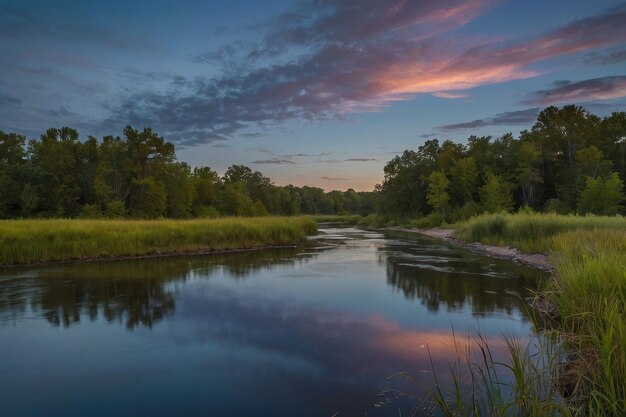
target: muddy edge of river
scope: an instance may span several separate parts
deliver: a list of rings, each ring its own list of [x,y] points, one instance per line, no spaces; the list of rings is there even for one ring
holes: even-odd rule
[[[420,234],[435,238],[438,238],[457,246],[482,253],[492,257],[511,260],[547,271],[553,272],[553,267],[549,259],[548,255],[542,253],[528,254],[521,252],[517,249],[506,246],[502,246],[488,245],[477,242],[468,242],[457,239],[453,237],[454,229],[448,229],[436,228],[424,229],[400,227],[389,227],[382,230],[396,231]]]

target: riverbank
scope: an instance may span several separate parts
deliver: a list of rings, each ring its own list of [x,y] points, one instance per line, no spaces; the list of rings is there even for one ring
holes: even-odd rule
[[[566,359],[546,374],[539,368],[532,367],[519,376],[525,381],[539,381],[539,386],[558,386],[559,398],[545,398],[540,395],[530,401],[527,397],[522,408],[532,415],[541,415],[546,409],[559,410],[557,415],[576,416],[626,416],[626,217],[581,216],[531,213],[515,214],[485,214],[455,225],[453,229],[429,229],[391,228],[395,230],[416,232],[443,239],[456,244],[483,251],[487,254],[533,264],[537,258],[527,253],[542,253],[552,270],[552,276],[541,287],[536,301],[551,307],[550,317],[546,317],[549,331],[564,350],[561,354]],[[532,363],[529,350],[516,348],[511,351],[512,357]],[[514,395],[525,397],[527,389],[523,388]]]
[[[304,240],[306,236],[317,232],[317,224],[312,218],[304,217],[259,217],[249,218],[239,217],[215,219],[175,220],[78,220],[62,219],[40,220],[0,220],[0,266],[78,260],[109,259],[184,254],[221,252],[235,250],[245,250],[292,245]]]
[[[440,239],[463,248],[481,253],[495,258],[511,260],[515,262],[527,265],[548,271],[553,271],[553,266],[548,255],[543,253],[538,253],[528,254],[509,246],[501,246],[484,244],[479,242],[468,242],[454,237],[455,229],[431,228],[425,229],[401,227],[389,227],[384,230],[400,231],[404,232],[421,234],[427,236]]]

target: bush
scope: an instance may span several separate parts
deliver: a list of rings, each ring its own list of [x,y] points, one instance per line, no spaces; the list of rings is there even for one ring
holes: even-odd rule
[[[127,211],[124,202],[117,199],[106,203],[105,207],[105,211],[104,213],[105,217],[113,219],[116,218],[123,218],[127,216]]]
[[[102,212],[99,206],[94,204],[86,204],[83,207],[81,211],[80,218],[87,219],[97,219],[102,217]]]

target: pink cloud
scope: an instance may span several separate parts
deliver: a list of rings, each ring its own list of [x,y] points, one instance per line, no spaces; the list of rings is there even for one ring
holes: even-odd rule
[[[455,99],[464,98],[468,97],[468,94],[464,93],[454,92],[448,92],[442,91],[444,92],[435,92],[431,94],[432,96],[440,98],[449,99]]]
[[[425,1],[391,0],[322,0],[309,3],[282,18],[280,27],[265,37],[247,56],[265,64],[243,73],[228,74],[216,79],[193,79],[193,90],[186,95],[175,89],[169,94],[146,93],[128,97],[117,110],[117,117],[139,125],[145,120],[152,120],[156,128],[170,136],[187,138],[192,137],[195,143],[202,141],[200,133],[205,132],[207,140],[223,139],[251,125],[281,122],[296,119],[314,120],[341,116],[346,113],[379,110],[393,102],[409,99],[419,94],[430,94],[444,98],[459,98],[473,87],[538,76],[539,72],[529,65],[600,48],[626,44],[626,7],[614,9],[604,14],[574,21],[546,33],[527,39],[504,43],[501,39],[488,40],[455,36],[454,31],[483,13],[495,2],[488,0],[431,0]],[[612,92],[596,93],[597,98],[613,97],[621,92],[619,88]]]

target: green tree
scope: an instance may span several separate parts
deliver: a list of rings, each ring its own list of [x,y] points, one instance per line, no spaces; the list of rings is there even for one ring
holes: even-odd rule
[[[40,214],[47,216],[61,216],[72,217],[78,215],[80,211],[82,198],[80,160],[79,156],[81,145],[78,139],[78,133],[73,129],[65,127],[59,129],[48,129],[39,141],[33,140],[29,141],[29,149],[30,161],[33,167],[35,182],[39,187],[37,188]]]
[[[534,142],[530,141],[523,141],[518,148],[518,161],[516,169],[516,177],[522,192],[522,206],[535,207],[536,187],[543,182],[540,169],[541,155],[540,151]]]
[[[187,218],[191,216],[193,203],[196,198],[196,189],[191,179],[192,176],[190,167],[187,163],[170,163],[166,165],[165,186],[167,197],[167,216],[173,218]]]
[[[465,152],[464,146],[461,144],[453,142],[449,140],[445,140],[439,149],[436,158],[439,169],[448,172],[454,163],[458,160],[462,158]]]
[[[589,177],[594,179],[598,176],[609,176],[612,165],[611,161],[605,160],[604,157],[604,153],[592,144],[591,146],[581,149],[576,152],[575,159],[578,170],[579,177],[584,178]]]
[[[222,183],[218,173],[207,167],[198,167],[194,169],[191,180],[195,188],[195,195],[196,197],[193,203],[193,209],[196,214],[211,206],[216,206]]]
[[[609,158],[613,163],[613,171],[618,172],[622,180],[626,182],[626,112],[615,112],[601,121],[599,128],[599,141],[598,146]]]
[[[587,177],[586,186],[580,196],[578,203],[578,209],[581,214],[591,213],[601,215],[614,215],[619,213],[621,208],[620,204],[625,198],[623,190],[624,184],[617,172],[613,172],[609,177],[605,179],[601,177],[595,178]]]
[[[24,167],[26,163],[26,157],[24,147],[25,137],[12,133],[8,134],[0,130],[0,218],[14,217],[20,215],[21,209],[20,193],[24,186],[22,175]]]
[[[477,166],[473,157],[468,157],[457,160],[453,163],[450,169],[450,173],[452,186],[451,187],[454,191],[457,197],[458,203],[463,204],[469,202],[474,202],[474,195],[477,190],[477,184],[479,179]]]
[[[131,156],[128,147],[128,143],[119,137],[105,136],[98,147],[98,161],[94,177],[93,190],[97,201],[104,204],[112,200],[118,200],[127,201],[131,191],[131,185],[133,177]]]
[[[499,176],[487,172],[486,182],[480,190],[480,202],[483,210],[492,213],[503,211],[510,211],[513,207],[514,204],[511,191],[511,186]]]
[[[229,182],[224,185],[224,189],[220,196],[219,207],[219,211],[225,214],[241,216],[251,216],[255,215],[254,202],[246,193],[245,184],[239,180],[235,182]]]
[[[130,201],[130,212],[133,217],[149,219],[162,217],[165,214],[167,206],[167,196],[165,188],[162,182],[156,180],[152,177],[148,177],[143,179],[134,179],[132,185],[132,191]]]
[[[37,186],[26,182],[22,191],[19,195],[21,205],[22,215],[26,217],[29,217],[35,214],[38,206],[39,200]]]
[[[175,161],[175,150],[174,145],[166,141],[160,136],[148,128],[144,128],[143,131],[139,131],[128,125],[124,131],[128,156],[125,169],[126,173],[130,175],[133,180],[141,180],[145,178],[152,177],[159,180],[163,180],[167,164]]]
[[[274,187],[269,178],[263,176],[261,172],[257,171],[252,171],[249,167],[242,165],[234,165],[229,167],[224,176],[224,184],[239,182],[244,184],[246,194],[253,200],[261,200],[266,207],[271,207],[270,196],[270,190]]]
[[[550,106],[543,110],[539,115],[537,121],[532,128],[533,137],[540,143],[542,152],[543,174],[544,185],[549,193],[546,198],[558,197],[567,211],[575,211],[577,198],[580,192],[580,184],[577,180],[576,153],[579,149],[589,146],[598,141],[598,128],[600,121],[598,117],[590,114],[580,106],[568,105],[561,108]]]
[[[481,172],[490,167],[495,161],[494,154],[494,147],[491,141],[491,136],[485,136],[479,137],[472,135],[467,140],[468,143],[467,148],[467,155],[475,160],[477,166]]]
[[[123,201],[118,199],[115,199],[105,204],[105,208],[104,213],[105,217],[110,218],[123,218],[127,216],[127,210]]]
[[[426,197],[428,185],[427,179],[431,172],[437,168],[437,155],[440,149],[438,140],[434,139],[425,142],[417,151],[405,150],[403,154],[395,157],[384,166],[384,182],[376,187],[379,196],[380,210],[385,214],[395,217],[414,216],[427,213],[431,210]]]
[[[436,211],[441,211],[444,221],[446,217],[446,211],[450,200],[450,196],[447,191],[449,185],[449,181],[443,171],[439,170],[440,171],[433,171],[428,178],[428,187],[427,200],[429,205]]]

